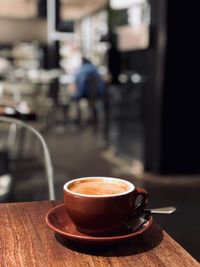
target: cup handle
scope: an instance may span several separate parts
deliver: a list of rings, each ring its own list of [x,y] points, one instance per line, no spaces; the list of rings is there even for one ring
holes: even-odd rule
[[[136,207],[134,210],[134,211],[136,214],[141,212],[145,209],[148,204],[149,200],[149,197],[147,191],[143,188],[136,188],[135,190],[136,196],[136,200],[138,196],[142,196],[142,200],[141,201]]]

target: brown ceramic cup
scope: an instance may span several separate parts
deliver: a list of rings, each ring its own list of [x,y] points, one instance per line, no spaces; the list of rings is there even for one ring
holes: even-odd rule
[[[64,185],[64,200],[68,214],[78,230],[84,233],[92,235],[97,235],[108,234],[111,232],[116,231],[122,227],[130,217],[133,217],[144,209],[148,203],[148,194],[146,190],[142,188],[137,188],[131,183],[125,180],[116,178],[106,177],[86,177],[72,180],[68,182]],[[136,199],[141,195],[141,201],[136,204]],[[96,186],[95,191],[91,192],[92,184]],[[84,188],[89,186],[89,190]],[[76,190],[77,188],[82,190]]]

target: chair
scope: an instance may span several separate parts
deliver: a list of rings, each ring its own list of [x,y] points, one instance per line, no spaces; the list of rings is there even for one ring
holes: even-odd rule
[[[67,119],[67,115],[69,107],[69,101],[62,101],[65,100],[61,98],[61,91],[62,91],[60,87],[59,79],[58,77],[51,80],[53,81],[50,82],[46,99],[47,110],[48,108],[46,115],[46,129],[48,130],[53,127],[60,123],[64,125],[65,125],[65,120]]]
[[[8,198],[12,182],[12,177],[10,174],[10,169],[8,155],[8,151],[6,150],[0,150],[0,202],[3,202]]]
[[[95,75],[91,75],[87,78],[86,83],[88,87],[88,103],[91,115],[91,122],[92,124],[96,124],[98,120],[98,117],[96,104],[98,97],[99,93],[97,88],[98,86],[97,82],[98,83],[97,79]]]
[[[44,139],[40,133],[35,129],[33,127],[22,121],[17,119],[8,117],[0,116],[0,122],[8,123],[12,125],[11,126],[15,125],[16,126],[22,127],[31,132],[38,138],[42,146],[44,154],[45,166],[46,175],[47,179],[48,186],[49,198],[50,200],[54,200],[55,198],[54,186],[53,175],[53,171],[51,159],[47,145]]]
[[[82,98],[77,100],[77,123],[80,124],[81,124],[82,118],[83,117],[82,112],[80,105],[80,102],[83,100],[81,99],[86,99],[87,100],[89,115],[88,121],[86,121],[90,124],[96,129],[98,122],[97,102],[97,101],[99,97],[97,77],[95,75],[91,74],[92,75],[88,75],[84,82],[84,85],[87,90],[86,91],[82,97]]]

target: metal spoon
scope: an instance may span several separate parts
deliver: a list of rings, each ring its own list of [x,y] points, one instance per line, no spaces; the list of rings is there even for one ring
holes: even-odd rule
[[[133,218],[128,220],[126,224],[128,230],[132,232],[134,232],[138,230],[149,220],[149,216],[152,214],[169,214],[173,213],[176,209],[175,207],[164,207],[162,208],[150,209],[146,209],[140,214],[139,214]]]
[[[163,208],[148,209],[143,210],[146,212],[149,212],[151,214],[169,214],[173,213],[176,209],[175,207],[161,207]]]
[[[138,230],[148,221],[150,213],[148,212],[149,213],[142,212],[144,213],[139,214],[133,218],[129,219],[126,223],[126,226],[129,232],[134,232]]]

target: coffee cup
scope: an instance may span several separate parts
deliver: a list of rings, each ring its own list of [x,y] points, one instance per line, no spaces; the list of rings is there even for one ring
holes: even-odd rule
[[[148,194],[146,190],[142,188],[137,188],[130,182],[122,179],[109,177],[85,177],[83,178],[78,178],[70,181],[64,184],[64,201],[69,217],[75,225],[78,230],[89,235],[102,235],[108,234],[121,228],[130,217],[134,217],[146,207],[148,203]],[[140,202],[136,204],[138,196],[142,196]]]

